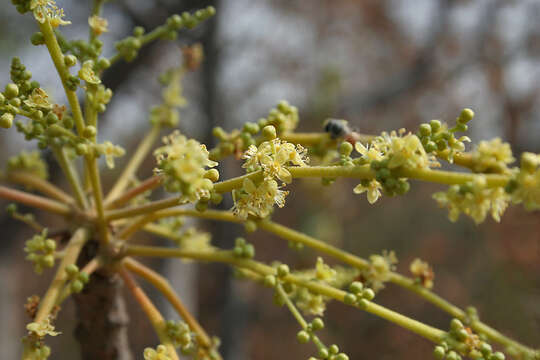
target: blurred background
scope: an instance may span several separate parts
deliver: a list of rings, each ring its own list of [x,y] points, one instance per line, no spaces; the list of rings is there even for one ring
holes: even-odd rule
[[[358,132],[373,133],[404,127],[412,129],[433,118],[452,122],[462,108],[471,107],[476,113],[469,134],[473,142],[498,136],[511,143],[517,158],[523,150],[540,153],[540,2],[536,0],[416,0],[248,1],[113,0],[105,4],[103,16],[109,20],[109,32],[102,36],[105,57],[114,54],[114,41],[129,35],[135,25],[151,29],[163,23],[172,14],[212,5],[217,8],[217,15],[193,31],[181,31],[177,41],[161,41],[145,47],[135,62],[117,64],[106,72],[102,82],[116,93],[100,123],[101,137],[132,150],[148,128],[148,109],[160,101],[159,73],[181,61],[180,46],[202,42],[206,57],[201,68],[184,79],[184,90],[190,105],[181,112],[180,130],[212,146],[211,129],[217,125],[229,130],[264,116],[281,98],[300,108],[300,131],[320,131],[326,117],[345,118]],[[410,194],[401,198],[385,198],[370,206],[364,196],[351,196],[355,182],[341,180],[321,191],[320,181],[304,180],[291,183],[287,207],[276,211],[272,219],[364,256],[393,249],[399,258],[398,271],[408,273],[409,264],[416,256],[428,261],[435,270],[435,291],[459,307],[476,306],[483,321],[531,346],[540,346],[540,215],[515,207],[509,208],[499,224],[489,220],[478,227],[467,217],[452,225],[430,196],[442,187],[412,182]],[[296,343],[297,324],[285,308],[274,307],[270,290],[237,279],[222,265],[153,262],[154,268],[166,273],[209,333],[221,337],[224,359],[305,359],[315,354],[315,347]],[[33,233],[0,212],[0,256],[0,345],[3,359],[16,359],[27,318],[23,308],[27,296],[43,293],[53,271],[37,277],[24,259],[23,244]],[[326,328],[321,335],[326,344],[336,343],[352,359],[430,359],[433,345],[411,333],[366,313],[333,303],[326,309]],[[8,83],[10,58],[16,54],[53,98],[62,104],[62,91],[45,48],[30,46],[29,37],[38,29],[30,15],[20,16],[10,4],[4,4],[0,13],[0,87]],[[390,284],[377,296],[378,303],[442,329],[448,329],[449,317],[421,299]],[[295,268],[313,267],[317,255],[309,250],[293,252],[284,241],[258,231],[247,238],[256,245],[258,260],[269,261],[280,259]],[[72,337],[74,309],[70,302],[59,317],[57,328],[65,334],[52,340],[53,359],[79,359],[78,346]],[[130,301],[130,343],[136,359],[142,359],[142,348],[158,344],[150,324]],[[57,1],[74,25],[61,29],[68,38],[86,38],[91,0]],[[34,148],[12,129],[0,132],[0,164],[4,165],[8,157],[17,154],[22,147]],[[242,227],[200,222],[199,227],[212,232],[215,246],[230,247]],[[109,189],[127,157],[118,160],[115,171],[105,171],[104,187]],[[241,173],[238,162],[226,162],[220,171],[226,178]],[[138,174],[142,179],[150,175],[155,162],[150,156]],[[154,298],[169,318],[174,316],[160,297]],[[39,213],[38,220],[54,224],[59,220]],[[53,181],[62,181],[51,162]],[[0,199],[0,210],[8,204]]]

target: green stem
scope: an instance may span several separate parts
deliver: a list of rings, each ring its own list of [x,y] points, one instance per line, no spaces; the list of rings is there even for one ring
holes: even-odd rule
[[[20,171],[14,171],[7,174],[7,180],[10,182],[24,185],[25,186],[30,189],[34,189],[40,191],[40,192],[66,204],[74,204],[74,199],[69,195],[62,190],[51,183],[36,176],[28,172]]]
[[[89,231],[83,227],[76,230],[65,249],[65,253],[59,266],[58,267],[54,278],[40,303],[38,311],[35,317],[35,322],[40,322],[46,319],[53,309],[64,285],[68,279],[68,275],[65,270],[68,265],[75,264],[81,250],[89,236]]]
[[[79,179],[78,173],[73,165],[73,163],[68,159],[64,149],[57,147],[53,146],[52,150],[69,183],[72,190],[74,194],[77,204],[83,209],[88,208],[88,201],[85,195]]]
[[[166,199],[160,200],[141,205],[129,207],[122,209],[107,211],[105,214],[105,220],[110,221],[129,217],[133,217],[141,215],[145,215],[155,211],[175,206],[180,205],[182,200],[178,197],[174,197]]]
[[[147,246],[137,246],[129,245],[126,249],[125,255],[157,257],[179,257],[202,261],[217,262],[221,262],[248,269],[261,275],[275,275],[275,269],[267,265],[252,260],[236,258],[231,251],[195,251]],[[361,309],[385,319],[411,331],[433,342],[437,343],[444,337],[445,332],[402,315],[372,302],[368,302],[367,306]],[[346,292],[321,283],[305,280],[295,275],[289,274],[281,280],[306,288],[312,292],[343,302]]]
[[[137,149],[124,169],[122,173],[113,187],[107,195],[105,199],[105,203],[108,204],[117,198],[127,187],[130,181],[151,149],[160,133],[160,126],[153,126],[151,130],[144,138],[138,146]]]

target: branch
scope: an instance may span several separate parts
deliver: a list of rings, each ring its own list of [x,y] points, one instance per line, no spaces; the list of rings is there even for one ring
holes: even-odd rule
[[[51,200],[51,199],[21,191],[13,189],[0,185],[0,198],[4,198],[6,199],[24,204],[28,206],[44,210],[64,216],[68,216],[72,214],[73,210],[69,206],[55,200]]]
[[[26,172],[20,171],[10,172],[7,175],[7,180],[10,182],[24,185],[29,188],[37,190],[48,196],[61,202],[67,204],[72,204],[75,202],[73,198],[62,190],[56,186],[49,182]]]

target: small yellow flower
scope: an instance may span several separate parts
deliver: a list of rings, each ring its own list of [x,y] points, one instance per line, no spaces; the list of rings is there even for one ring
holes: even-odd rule
[[[39,322],[35,322],[29,323],[26,327],[30,335],[38,336],[38,338],[42,338],[47,335],[52,336],[56,336],[62,333],[54,331],[54,327],[50,321],[50,316]]]
[[[108,32],[108,21],[104,18],[101,17],[97,15],[92,16],[88,18],[88,23],[94,34],[99,36],[103,33]]]
[[[244,179],[244,180],[242,189],[234,191],[233,196],[234,203],[233,210],[234,214],[239,217],[245,219],[250,215],[253,215],[261,218],[265,218],[272,212],[274,204],[281,208],[285,205],[285,198],[288,193],[287,191],[280,190],[278,183],[274,180],[268,178],[264,180],[258,185],[248,178]]]
[[[47,93],[41,88],[35,88],[32,92],[28,99],[24,101],[25,104],[31,107],[43,109],[51,109],[52,107],[51,103],[49,103],[48,98],[49,97]]]
[[[151,348],[146,348],[143,353],[144,359],[145,360],[171,360],[171,358],[167,349],[165,345],[164,345],[159,344],[155,350]]]
[[[433,271],[430,265],[426,262],[425,262],[418,258],[414,259],[409,268],[411,273],[415,276],[415,278],[420,284],[426,288],[431,289],[433,286],[433,280],[435,276]]]
[[[81,68],[78,73],[79,78],[83,80],[87,83],[96,85],[101,83],[101,80],[96,75],[94,72],[93,67],[93,61],[89,60],[88,60],[83,63],[83,64]]]
[[[96,151],[101,155],[105,156],[107,166],[111,169],[114,168],[114,158],[123,156],[125,154],[125,150],[121,147],[113,144],[109,141],[107,141],[102,144],[96,145]]]
[[[472,153],[473,164],[473,171],[478,172],[494,171],[501,172],[509,172],[507,165],[515,161],[510,145],[504,142],[500,138],[496,138],[490,141],[481,141]]]
[[[352,191],[356,194],[361,194],[367,191],[367,199],[370,204],[374,204],[378,199],[381,195],[380,191],[382,188],[381,184],[377,180],[373,179],[371,180],[367,180],[367,185],[363,182],[357,185]]]
[[[315,270],[315,274],[317,279],[323,281],[331,281],[335,279],[337,272],[328,265],[324,263],[324,260],[320,257],[318,257],[317,260]]]

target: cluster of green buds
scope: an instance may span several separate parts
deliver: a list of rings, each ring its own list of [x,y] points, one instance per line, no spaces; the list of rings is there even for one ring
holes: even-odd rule
[[[446,338],[438,345],[434,348],[434,357],[438,360],[446,359],[447,360],[462,360],[462,355],[475,360],[505,360],[505,355],[501,352],[493,352],[491,345],[486,342],[481,340],[479,336],[473,333],[469,328],[465,327],[461,321],[457,319],[452,319],[450,323],[450,330],[447,334]]]
[[[233,249],[233,253],[235,257],[251,259],[255,256],[255,248],[253,244],[249,243],[247,243],[245,238],[239,237],[235,239],[235,245]]]
[[[157,160],[157,166],[155,173],[164,177],[164,186],[167,191],[172,192],[179,192],[185,200],[194,203],[200,200],[204,202],[208,202],[212,199],[211,194],[213,187],[213,183],[219,179],[219,174],[217,170],[213,169],[208,170],[205,168],[217,166],[216,162],[209,160],[207,151],[205,145],[201,144],[193,139],[188,139],[177,131],[163,138],[164,146],[157,149],[154,153]]]
[[[10,158],[7,163],[7,173],[16,172],[23,172],[31,174],[36,177],[42,179],[48,179],[48,167],[45,161],[41,157],[40,153],[37,151],[23,151],[18,155],[14,156]]]
[[[349,291],[344,298],[344,302],[349,305],[355,305],[361,308],[366,308],[369,301],[373,300],[375,296],[375,292],[370,288],[365,288],[362,282],[354,281],[349,286]]]
[[[307,343],[311,341],[318,347],[318,359],[335,360],[347,360],[350,358],[344,353],[340,353],[339,348],[335,343],[329,346],[325,346],[314,333],[324,328],[324,322],[320,317],[316,317],[302,330],[297,333],[297,340],[301,343]],[[310,357],[310,360],[316,360],[317,358],[313,357]]]
[[[183,66],[168,69],[159,76],[159,81],[164,87],[162,91],[162,103],[151,108],[149,117],[150,123],[154,126],[161,126],[174,127],[178,125],[180,117],[178,109],[183,107],[187,104],[187,100],[183,97],[183,90],[181,82],[185,74],[185,70]]]
[[[165,323],[166,328],[166,332],[169,338],[173,343],[175,347],[180,348],[183,353],[189,353],[193,351],[195,347],[194,337],[189,327],[185,322],[181,321],[176,321],[170,320]]]
[[[293,131],[296,127],[299,121],[298,114],[298,110],[295,106],[291,106],[288,102],[283,100],[279,102],[275,108],[271,109],[267,118],[262,118],[255,122],[246,122],[241,130],[236,129],[228,133],[220,127],[215,127],[212,133],[219,141],[219,145],[213,149],[210,154],[211,158],[216,160],[234,154],[239,158],[244,151],[248,150],[249,147],[257,144],[263,140],[267,140],[272,139],[285,132]],[[272,132],[268,126],[272,126],[274,129]]]
[[[83,289],[85,285],[89,282],[89,276],[87,273],[80,271],[76,264],[71,264],[66,266],[65,270],[69,280],[70,280],[70,290],[74,293],[80,293]]]
[[[390,160],[385,159],[380,161],[374,160],[370,163],[370,168],[376,172],[375,178],[379,184],[380,184],[385,195],[389,196],[402,195],[406,194],[410,190],[410,185],[405,178],[399,178],[396,174],[396,168],[390,168],[389,166]],[[369,181],[363,180],[361,184],[363,187],[365,182],[369,187]]]
[[[146,37],[144,35],[145,33],[144,28],[140,27],[135,28],[133,36],[130,36],[116,43],[115,46],[117,50],[124,60],[129,62],[135,59],[141,46],[146,42],[152,40],[156,35],[164,39],[173,40],[177,39],[178,31],[184,27],[191,29],[195,27],[203,21],[209,18],[215,14],[215,8],[211,6],[207,7],[208,8],[198,10],[191,14],[189,12],[185,12],[180,15],[176,14],[168,18],[165,25],[164,24]]]
[[[144,359],[145,360],[172,360],[172,358],[169,354],[169,352],[166,346],[161,344],[159,345],[158,345],[156,349],[150,348],[145,348],[143,353]]]
[[[455,137],[455,132],[463,132],[467,131],[468,127],[467,123],[474,118],[474,112],[470,109],[467,108],[462,110],[460,114],[456,119],[456,125],[452,128],[449,129],[447,124],[437,120],[432,120],[428,123],[420,125],[417,135],[420,139],[424,148],[427,153],[434,153],[447,160],[453,163],[453,157],[456,152],[461,152],[465,150],[464,142],[470,142],[470,140],[467,136],[463,136],[457,139]]]
[[[76,65],[77,60],[81,63],[91,60],[96,61],[96,70],[101,71],[110,67],[110,63],[108,59],[104,58],[99,58],[102,52],[103,47],[103,43],[99,38],[95,37],[90,41],[80,39],[69,41],[60,36],[57,39],[62,53],[65,54],[64,61],[66,66],[69,67]],[[43,36],[39,31],[33,35],[32,40],[33,45],[41,45],[45,43],[41,40]]]
[[[52,239],[48,238],[48,232],[45,228],[41,233],[35,235],[25,243],[24,251],[27,253],[26,259],[31,261],[34,265],[34,270],[37,274],[41,274],[44,268],[50,268],[54,266],[55,258],[56,242]]]

